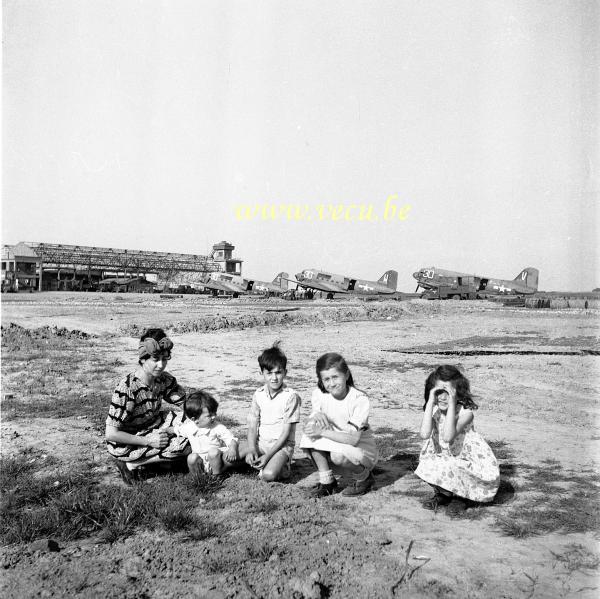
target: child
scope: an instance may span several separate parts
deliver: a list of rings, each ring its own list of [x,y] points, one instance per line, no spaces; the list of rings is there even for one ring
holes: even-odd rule
[[[450,513],[462,511],[467,507],[466,501],[483,502],[492,501],[499,487],[499,469],[497,461],[491,449],[482,437],[473,428],[474,411],[478,408],[472,398],[469,382],[456,366],[442,365],[429,375],[425,384],[424,399],[424,414],[420,433],[422,438],[427,440],[422,448],[416,474],[435,488],[435,495],[423,504],[425,508],[435,510],[440,506],[447,506]]]
[[[299,421],[301,399],[297,393],[283,384],[286,375],[287,359],[284,353],[276,345],[263,351],[257,359],[265,384],[254,393],[248,420],[248,440],[240,452],[248,464],[259,470],[259,476],[266,481],[274,481],[280,478],[286,478],[290,476],[292,454],[294,450],[296,425]]]
[[[372,470],[377,462],[378,454],[373,434],[368,423],[370,403],[366,395],[355,388],[352,375],[344,358],[336,353],[326,353],[317,360],[316,367],[318,386],[314,391],[311,398],[312,412],[301,441],[301,448],[306,449],[318,470],[320,483],[310,492],[311,497],[321,497],[333,494],[337,491],[337,482],[332,472],[331,464],[338,466],[348,472],[354,479],[353,483],[346,487],[342,493],[346,496],[357,496],[365,494],[372,488],[374,481]]]
[[[218,403],[211,395],[203,391],[195,391],[189,395],[184,404],[184,414],[186,419],[173,427],[174,433],[181,437],[186,437],[189,441],[192,453],[188,454],[187,461],[190,473],[197,475],[204,471],[209,474],[219,475],[230,469],[239,458],[238,453],[238,441],[224,425],[215,422]]]

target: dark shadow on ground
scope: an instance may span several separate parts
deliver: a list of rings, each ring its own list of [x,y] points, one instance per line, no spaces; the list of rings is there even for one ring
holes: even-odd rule
[[[393,484],[402,477],[412,474],[418,463],[418,455],[417,442],[421,442],[419,435],[408,429],[394,429],[387,427],[381,427],[374,430],[374,432],[379,453],[379,460],[373,471],[375,479],[375,489],[379,489]],[[293,461],[292,475],[288,482],[302,486],[311,486],[318,482],[317,471],[310,458],[304,457]],[[340,482],[343,487],[349,482],[348,476],[343,476]],[[334,473],[339,474],[343,473],[334,467]]]

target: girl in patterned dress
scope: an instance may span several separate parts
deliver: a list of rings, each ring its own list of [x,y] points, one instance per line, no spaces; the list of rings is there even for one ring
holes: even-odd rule
[[[136,477],[136,469],[140,466],[152,463],[173,461],[185,458],[191,452],[187,438],[176,436],[173,430],[173,422],[176,416],[175,412],[161,410],[163,400],[175,405],[181,405],[185,398],[185,392],[178,384],[175,378],[165,370],[168,361],[171,357],[172,342],[161,328],[147,329],[140,339],[138,351],[138,368],[120,381],[113,394],[106,423],[105,437],[109,454],[113,457],[124,481],[129,485]]]
[[[475,432],[473,424],[474,412],[478,407],[472,399],[469,382],[457,367],[443,364],[430,374],[426,380],[424,396],[424,413],[420,433],[426,441],[421,451],[416,474],[435,488],[435,495],[424,503],[424,508],[436,510],[440,506],[447,506],[448,511],[455,512],[465,510],[469,502],[483,503],[492,501],[498,489],[500,480],[498,463],[491,449],[481,435]]]

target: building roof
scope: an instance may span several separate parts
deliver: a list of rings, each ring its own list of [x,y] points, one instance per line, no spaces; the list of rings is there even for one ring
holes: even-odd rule
[[[33,258],[39,258],[38,254],[30,247],[24,243],[22,242],[15,245],[2,245],[2,260],[14,260],[20,257]]]

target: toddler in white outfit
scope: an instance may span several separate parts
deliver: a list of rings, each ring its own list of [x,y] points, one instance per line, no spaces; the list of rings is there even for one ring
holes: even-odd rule
[[[221,474],[232,467],[239,460],[238,447],[238,440],[223,424],[216,422],[218,403],[211,395],[203,391],[196,391],[187,396],[184,406],[185,420],[173,426],[173,430],[178,436],[185,437],[189,440],[191,451],[187,459],[189,469],[191,474],[198,474],[202,472],[217,475]]]

